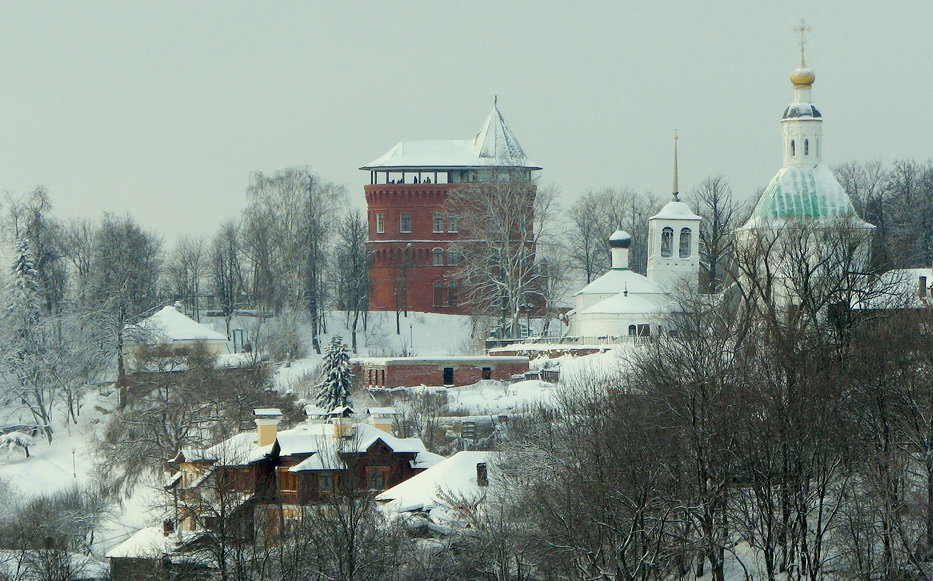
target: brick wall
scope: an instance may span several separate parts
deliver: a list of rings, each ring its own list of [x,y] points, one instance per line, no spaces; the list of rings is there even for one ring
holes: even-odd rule
[[[470,385],[483,379],[483,368],[489,368],[491,373],[490,379],[507,380],[513,375],[525,373],[529,368],[527,361],[491,361],[487,359],[481,359],[475,362],[469,362],[453,360],[449,361],[412,362],[379,364],[356,364],[354,371],[361,387],[374,386],[389,388],[424,385],[433,386],[445,385],[444,376],[445,367],[453,370],[453,381],[448,385],[457,386]]]

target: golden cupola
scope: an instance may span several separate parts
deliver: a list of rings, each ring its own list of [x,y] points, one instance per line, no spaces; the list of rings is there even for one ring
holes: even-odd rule
[[[811,86],[815,80],[815,75],[811,68],[805,66],[805,63],[801,62],[801,65],[792,72],[789,78],[795,87],[798,86]]]

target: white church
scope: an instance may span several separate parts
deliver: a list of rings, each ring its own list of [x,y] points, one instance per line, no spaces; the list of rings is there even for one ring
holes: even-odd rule
[[[701,219],[678,195],[676,145],[675,141],[674,197],[658,214],[649,219],[647,277],[629,270],[628,254],[632,241],[627,233],[618,230],[609,240],[612,257],[612,269],[574,294],[574,308],[568,314],[570,327],[567,336],[579,344],[620,342],[629,337],[654,335],[669,330],[669,320],[673,307],[672,292],[679,286],[697,286],[700,262],[698,242]],[[783,145],[783,165],[762,194],[748,220],[737,232],[738,243],[783,228],[789,221],[806,220],[810,223],[829,225],[843,218],[854,228],[864,231],[867,242],[873,226],[859,219],[850,199],[829,168],[822,163],[822,116],[811,100],[811,89],[816,77],[805,61],[801,44],[801,61],[790,77],[794,90],[794,100],[785,110],[782,117]]]

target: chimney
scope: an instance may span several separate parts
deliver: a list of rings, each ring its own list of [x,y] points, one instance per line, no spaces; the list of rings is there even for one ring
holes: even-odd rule
[[[262,409],[254,409],[254,418],[257,428],[257,445],[261,447],[269,445],[275,441],[277,433],[277,428],[282,416],[282,412],[277,408],[264,408]]]
[[[476,464],[476,473],[477,485],[483,487],[488,487],[488,477],[487,464],[484,462],[480,462]]]
[[[174,532],[174,522],[169,519],[163,521],[163,536],[167,537]]]
[[[927,297],[927,280],[928,280],[926,276],[919,276],[919,281],[918,296],[922,298]]]
[[[609,237],[609,243],[611,255],[611,268],[614,270],[627,270],[629,267],[629,251],[631,244],[631,237],[626,231],[618,230]]]

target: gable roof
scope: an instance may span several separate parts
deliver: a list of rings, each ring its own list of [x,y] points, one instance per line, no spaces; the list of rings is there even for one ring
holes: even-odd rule
[[[395,512],[428,511],[441,507],[446,507],[450,501],[462,500],[468,502],[479,501],[489,488],[479,486],[477,482],[477,464],[481,463],[492,464],[498,456],[498,452],[480,451],[461,451],[437,464],[425,471],[377,495],[376,500],[385,503],[384,509]],[[496,482],[493,474],[489,474],[489,484],[495,486]]]
[[[199,323],[181,313],[172,305],[164,307],[154,314],[142,320],[137,326],[147,337],[151,335],[154,341],[145,340],[140,342],[150,342],[154,343],[180,341],[227,341],[227,336]]]
[[[293,429],[283,431],[277,434],[276,443],[280,456],[309,455],[311,456],[288,470],[295,472],[307,470],[335,470],[344,468],[341,454],[356,454],[365,453],[375,442],[381,442],[395,453],[413,453],[412,468],[427,468],[434,465],[444,457],[428,452],[420,438],[399,438],[369,424],[363,423],[352,424],[353,432],[351,436],[339,438],[334,435],[335,424],[302,424]]]

